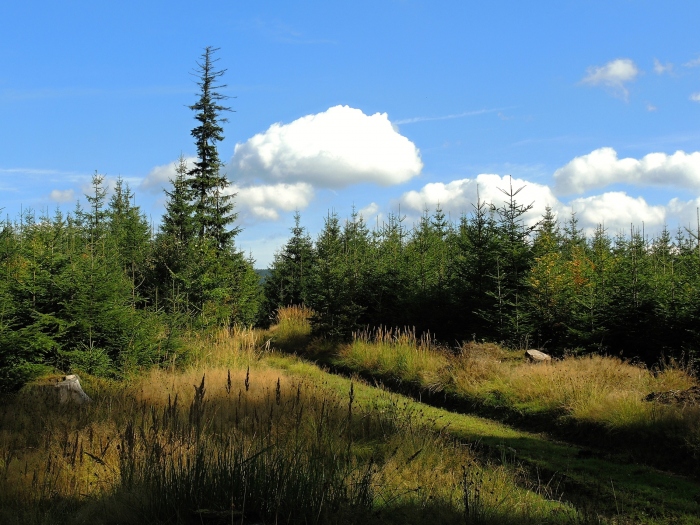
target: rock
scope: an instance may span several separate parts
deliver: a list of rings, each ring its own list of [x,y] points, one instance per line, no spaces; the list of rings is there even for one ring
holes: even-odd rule
[[[526,351],[526,357],[532,362],[537,363],[544,362],[548,362],[552,360],[551,356],[543,352],[536,350],[532,349]]]
[[[73,374],[65,376],[64,380],[56,384],[55,388],[59,389],[59,401],[61,404],[72,403],[80,405],[91,402],[91,400],[88,395],[84,392],[80,384],[79,377]]]

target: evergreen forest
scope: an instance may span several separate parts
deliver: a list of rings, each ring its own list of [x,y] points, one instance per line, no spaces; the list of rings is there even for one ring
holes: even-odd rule
[[[329,211],[321,232],[313,239],[297,214],[288,242],[279,250],[262,280],[253,260],[238,250],[235,203],[217,151],[228,111],[213,48],[206,48],[197,67],[199,97],[191,107],[197,124],[191,131],[199,160],[189,167],[182,156],[166,194],[165,213],[155,228],[139,208],[133,190],[119,178],[110,188],[105,177],[95,172],[90,193],[69,212],[24,210],[18,218],[3,221],[0,233],[0,385],[11,391],[47,369],[78,370],[97,375],[119,377],[130,371],[184,360],[180,335],[213,328],[270,324],[281,307],[306,306],[313,312],[311,322],[315,337],[346,341],[361,330],[379,328],[409,328],[450,345],[467,341],[494,341],[512,348],[540,348],[554,355],[598,352],[654,364],[669,357],[693,361],[700,343],[700,226],[667,230],[652,238],[635,224],[626,232],[610,232],[600,225],[592,235],[585,235],[575,216],[560,218],[550,208],[536,224],[524,220],[534,203],[518,201],[520,188],[501,188],[506,198],[501,206],[479,200],[455,222],[440,209],[427,210],[414,225],[397,213],[370,227],[354,209],[345,219]]]
[[[410,328],[450,345],[464,341],[494,341],[512,348],[539,348],[557,356],[595,352],[642,360],[651,366],[663,358],[693,359],[700,345],[700,246],[698,229],[680,228],[673,232],[666,229],[652,238],[633,224],[627,232],[610,233],[600,224],[591,236],[585,235],[574,214],[561,222],[549,208],[537,224],[528,224],[523,218],[533,205],[517,201],[519,188],[503,188],[507,200],[499,207],[480,201],[456,222],[449,221],[442,210],[425,211],[417,224],[404,225],[405,218],[395,215],[371,229],[356,212],[343,222],[336,214],[329,214],[319,235],[313,241],[297,219],[288,242],[276,256],[265,284],[265,309],[269,316],[278,306],[305,305],[313,310],[312,325],[318,335],[346,339],[367,328]]]

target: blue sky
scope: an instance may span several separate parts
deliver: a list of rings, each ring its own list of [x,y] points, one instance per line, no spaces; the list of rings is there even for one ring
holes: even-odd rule
[[[14,219],[22,208],[71,211],[95,170],[109,178],[124,177],[136,192],[137,202],[156,224],[162,215],[163,189],[180,154],[190,157],[196,154],[190,133],[195,121],[187,106],[196,100],[194,65],[206,45],[216,46],[232,109],[219,151],[236,192],[241,232],[236,243],[265,267],[288,234],[295,208],[312,234],[319,230],[329,209],[347,217],[353,204],[371,224],[400,209],[410,224],[425,207],[433,209],[438,202],[455,219],[468,210],[477,193],[494,202],[511,175],[524,202],[535,201],[532,220],[549,204],[564,218],[573,210],[587,229],[602,221],[611,233],[644,223],[645,231],[695,224],[700,189],[700,3],[688,1],[657,2],[628,0],[441,2],[385,0],[342,2],[315,1],[205,2],[51,2],[5,2],[0,9],[0,202],[4,215]]]

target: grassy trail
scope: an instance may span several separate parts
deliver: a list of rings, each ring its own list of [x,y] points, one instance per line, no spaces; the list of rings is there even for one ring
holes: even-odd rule
[[[415,416],[433,425],[435,429],[445,432],[466,443],[484,447],[489,454],[511,462],[523,462],[540,479],[542,486],[553,494],[571,502],[581,509],[594,509],[607,515],[636,523],[700,523],[700,484],[683,477],[663,472],[646,466],[587,456],[586,449],[550,439],[545,435],[521,431],[492,420],[453,412],[425,404],[407,396],[392,394],[394,401],[415,409]],[[268,358],[269,365],[282,369],[299,378],[319,382],[341,394],[348,391],[352,380],[341,375],[329,373],[313,363],[289,356],[279,355]],[[387,403],[388,398],[383,390],[354,379],[356,402],[368,405]]]

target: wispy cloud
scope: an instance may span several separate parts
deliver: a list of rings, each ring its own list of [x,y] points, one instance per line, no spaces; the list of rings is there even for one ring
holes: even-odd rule
[[[672,73],[673,69],[673,64],[671,63],[662,64],[659,60],[655,58],[654,61],[654,72],[659,75],[666,73]]]
[[[0,168],[0,174],[6,174],[11,175],[15,174],[36,175],[46,175],[69,176],[77,176],[82,177],[87,175],[81,173],[69,171],[64,171],[48,169],[22,168]]]
[[[580,136],[570,135],[563,135],[565,136],[545,137],[535,137],[518,141],[511,144],[513,146],[524,146],[534,144],[561,143],[568,144],[576,144],[589,142],[595,138],[593,137]]]
[[[394,124],[398,125],[409,124],[428,121],[436,121],[456,119],[490,113],[498,113],[505,110],[514,108],[512,107],[505,107],[507,108],[484,109],[480,110],[468,111],[460,113],[440,116],[426,117],[414,117],[393,121]]]
[[[636,79],[639,71],[634,62],[630,59],[615,59],[602,66],[592,66],[587,69],[587,74],[580,82],[594,86],[602,86],[608,88],[614,95],[627,100],[629,92],[625,84]]]
[[[302,32],[286,23],[279,20],[268,21],[258,18],[252,21],[246,22],[239,25],[244,28],[252,28],[268,39],[282,43],[314,45],[312,44],[329,44],[334,45],[338,43],[335,40],[310,37]]]
[[[684,67],[691,68],[700,66],[700,56],[687,62],[683,64]]]
[[[689,97],[691,101],[698,102],[700,102],[700,92],[696,92],[696,93],[691,94],[691,96]]]

